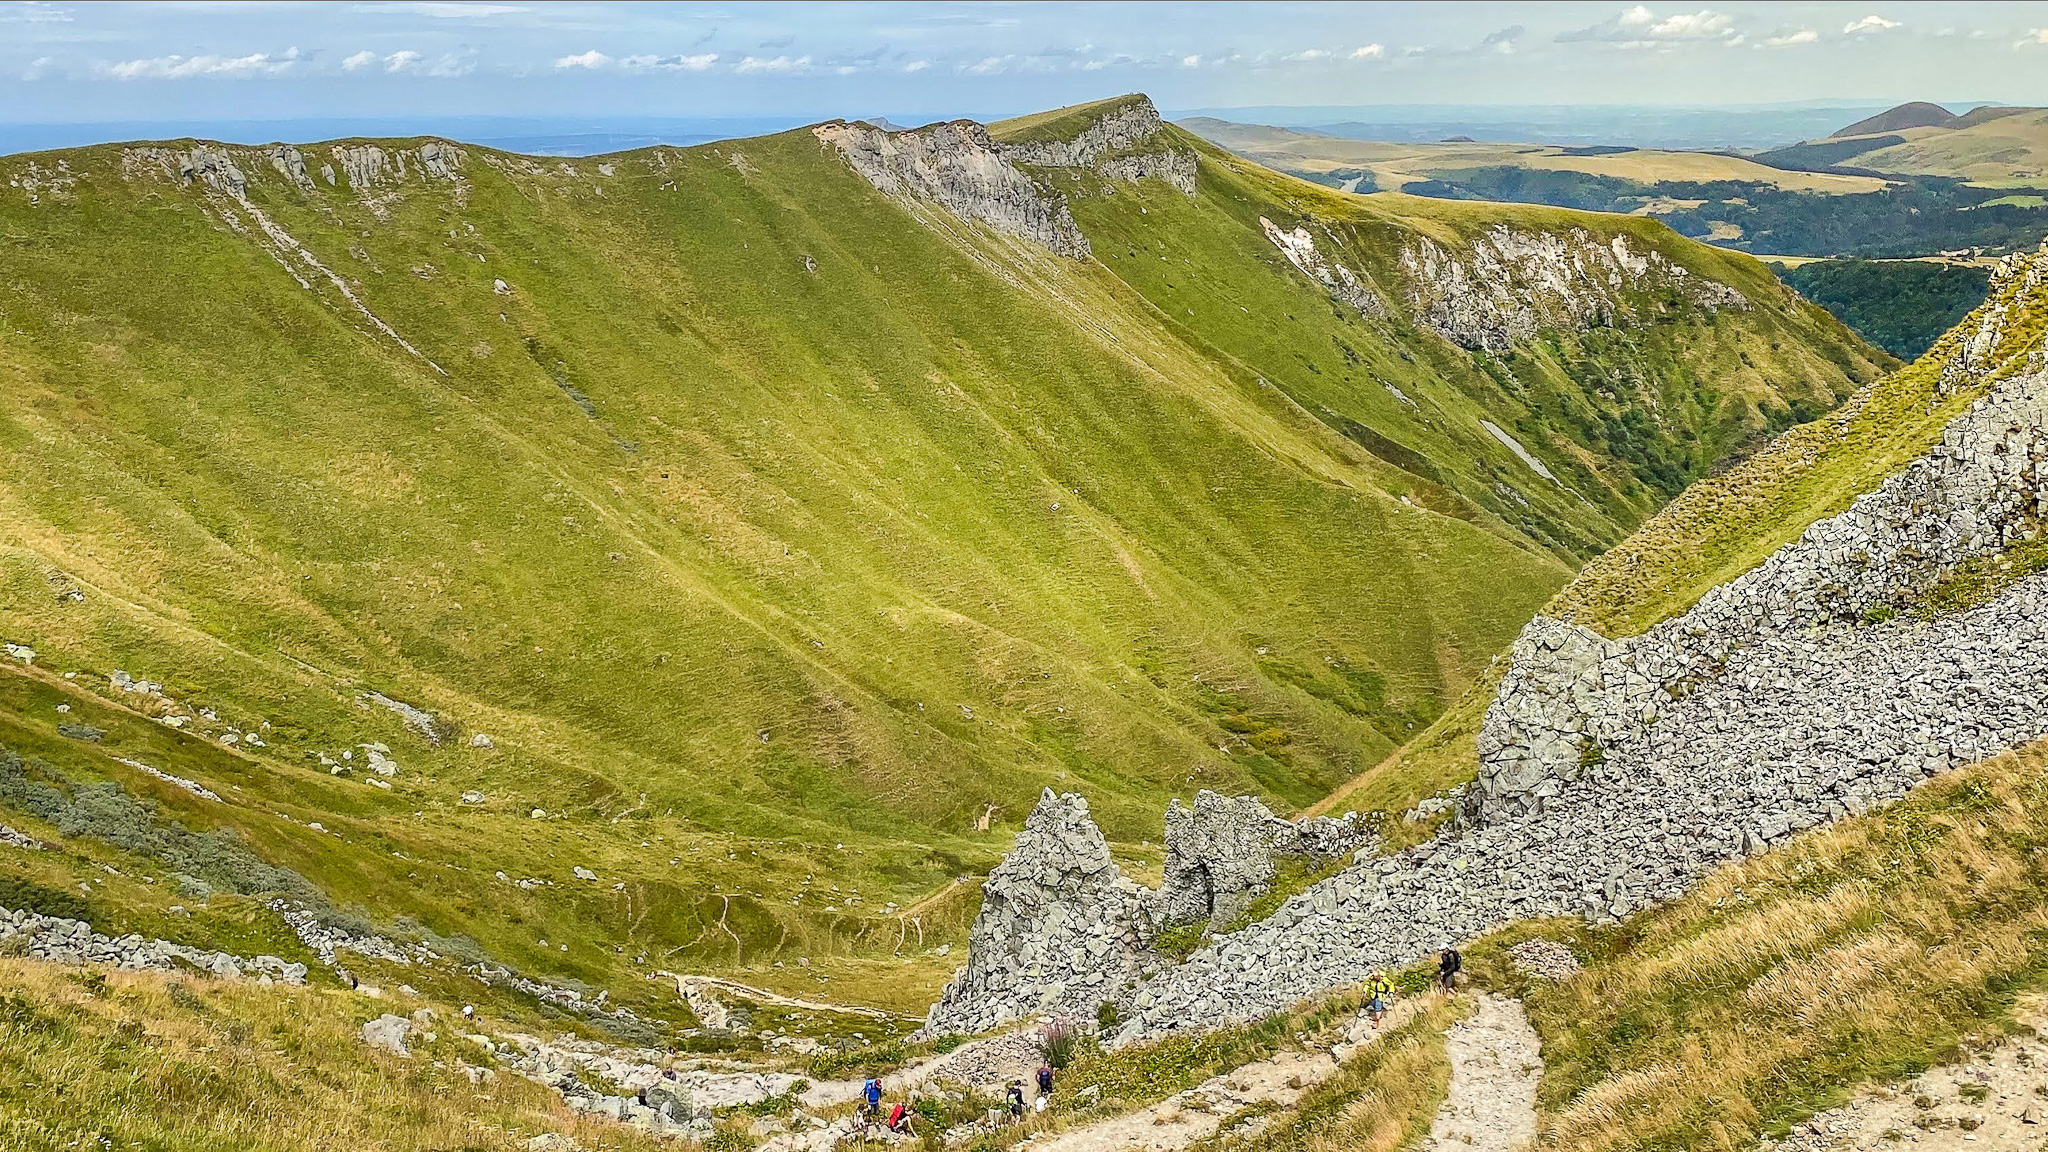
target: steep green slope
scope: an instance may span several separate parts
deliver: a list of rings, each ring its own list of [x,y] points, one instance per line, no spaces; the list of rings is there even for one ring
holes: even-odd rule
[[[36,651],[0,661],[0,744],[49,761],[53,780],[119,782],[192,828],[226,826],[341,904],[475,938],[493,957],[606,985],[666,966],[761,967],[779,956],[919,953],[972,912],[950,880],[990,862],[1040,786],[1085,787],[1113,836],[1154,837],[1164,796],[1204,786],[1305,804],[1429,723],[1585,556],[1661,503],[1660,486],[1600,428],[1621,420],[1664,468],[1695,475],[1793,405],[1826,405],[1871,367],[1871,352],[1748,264],[1643,224],[1510,209],[1516,228],[1616,229],[1752,296],[1752,306],[1537,338],[1525,349],[1474,355],[1403,318],[1349,315],[1277,254],[1256,216],[1336,227],[1344,259],[1393,286],[1392,245],[1425,233],[1447,247],[1496,221],[1485,206],[1417,204],[1366,213],[1203,148],[1197,198],[1147,179],[1074,204],[1102,259],[1070,261],[981,228],[944,225],[871,187],[808,130],[755,140],[566,164],[418,140],[259,150],[176,143],[9,158],[0,210],[0,640]],[[6,818],[66,847],[35,865],[65,889],[99,865],[162,872],[10,811]],[[94,896],[96,918],[163,931],[169,892],[128,883]],[[913,1001],[943,962],[927,965],[850,995]],[[1509,428],[1562,479],[1545,482],[1478,421]],[[197,780],[227,799],[205,803],[132,765]],[[366,772],[371,742],[387,747],[397,775]],[[411,726],[369,693],[426,709]],[[161,691],[125,691],[116,669]]]
[[[1612,543],[1692,480],[1756,437],[1835,405],[1837,382],[1874,377],[1881,360],[1844,334],[1836,322],[1779,288],[1761,264],[1682,239],[1652,221],[1521,206],[1465,204],[1398,196],[1348,197],[1258,168],[1171,127],[1169,138],[1201,157],[1199,194],[1191,199],[1154,180],[1091,196],[1071,177],[1063,179],[1101,260],[1196,341],[1257,373],[1297,404],[1368,449],[1463,498],[1443,507],[1455,516],[1472,507],[1506,520],[1569,560],[1583,561]],[[1545,236],[1583,232],[1601,249],[1619,240],[1744,293],[1751,308],[1711,312],[1669,299],[1640,299],[1637,320],[1578,331],[1562,325],[1505,349],[1463,349],[1401,314],[1379,321],[1335,303],[1289,265],[1262,230],[1261,220],[1316,233],[1327,257],[1353,268],[1396,302],[1417,290],[1401,259],[1429,240],[1456,252],[1492,235]],[[1482,427],[1482,418],[1505,428],[1546,462],[1560,482],[1544,484]]]
[[[1998,379],[2041,369],[2048,326],[2048,247],[2038,254],[2007,257],[1992,278],[1989,296],[1920,358],[1857,393],[1847,404],[1825,417],[1789,430],[1727,470],[1695,484],[1621,543],[1587,565],[1544,608],[1543,613],[1585,625],[1609,637],[1633,636],[1687,610],[1708,591],[1751,569],[1820,519],[1833,515],[1938,443],[1944,428]],[[1442,788],[1471,779],[1477,765],[1473,742],[1496,685],[1484,677],[1416,740],[1317,806],[1403,807]]]

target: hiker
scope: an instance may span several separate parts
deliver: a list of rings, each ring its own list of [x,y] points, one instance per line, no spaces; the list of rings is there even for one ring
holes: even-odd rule
[[[891,1132],[903,1135],[911,1135],[910,1122],[911,1113],[906,1103],[899,1101],[893,1108],[888,1121],[888,1128]]]
[[[1049,1097],[1053,1088],[1055,1077],[1054,1069],[1046,1062],[1040,1065],[1036,1073],[1036,1080],[1039,1098],[1042,1103]],[[1041,1103],[1039,1107],[1045,1106]]]
[[[1013,1122],[1022,1120],[1025,1108],[1024,1094],[1022,1081],[1013,1079],[1008,1086],[1006,1094],[1006,1105]]]
[[[1367,985],[1366,990],[1369,1000],[1368,1008],[1374,1027],[1378,1028],[1388,1008],[1388,1000],[1393,992],[1393,987],[1388,979],[1384,970],[1375,970]]]
[[[879,1077],[871,1077],[864,1083],[862,1114],[870,1119],[879,1115],[880,1102],[883,1094],[882,1083]]]
[[[1456,949],[1447,947],[1442,951],[1439,961],[1439,978],[1442,989],[1447,995],[1455,992],[1456,979],[1462,968],[1462,957]]]

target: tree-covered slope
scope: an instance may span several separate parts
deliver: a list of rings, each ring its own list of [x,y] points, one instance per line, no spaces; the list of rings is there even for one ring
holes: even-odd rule
[[[421,140],[254,149],[176,142],[14,157],[0,163],[0,634],[0,743],[45,762],[62,789],[115,781],[193,828],[228,827],[333,900],[476,938],[496,958],[605,984],[662,966],[753,966],[786,954],[888,953],[961,921],[955,878],[989,862],[1041,786],[1083,787],[1120,840],[1151,838],[1164,797],[1204,786],[1305,804],[1425,727],[1584,558],[1786,413],[1828,406],[1874,369],[1874,353],[1744,258],[1706,250],[1645,222],[1420,201],[1368,208],[1199,147],[1195,196],[1155,180],[1034,172],[1067,196],[1096,256],[1071,260],[874,187],[809,130],[733,143],[558,163]],[[1541,328],[1475,352],[1414,317],[1430,289],[1399,264],[1425,240],[1451,260],[1497,228],[1628,241],[1744,298],[1711,311],[1674,292],[1627,293],[1592,325]],[[1387,303],[1379,315],[1339,303],[1283,256],[1260,220],[1313,231]],[[9,809],[6,819],[67,848],[34,864],[56,889],[104,864],[157,869]],[[94,897],[96,918],[163,928],[168,891],[126,883]],[[133,765],[195,780],[225,800],[200,801]],[[1055,142],[1093,122],[1070,113],[1039,126]],[[367,771],[373,742],[397,774]]]

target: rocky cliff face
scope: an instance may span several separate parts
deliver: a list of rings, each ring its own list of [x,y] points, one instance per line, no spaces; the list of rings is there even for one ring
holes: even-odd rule
[[[1238,916],[1252,901],[1271,890],[1280,857],[1331,858],[1349,853],[1371,838],[1371,832],[1356,818],[1316,818],[1294,822],[1277,817],[1254,796],[1226,797],[1205,789],[1199,792],[1191,809],[1174,799],[1166,812],[1164,842],[1167,850],[1162,886],[1147,900],[1154,920],[1162,925],[1206,920],[1225,924]]]
[[[1285,232],[1262,215],[1259,222],[1267,237],[1294,266],[1322,286],[1329,295],[1367,316],[1384,318],[1389,312],[1380,297],[1351,269],[1327,259],[1318,249],[1313,235],[1304,225]]]
[[[1048,789],[1026,821],[1015,846],[983,885],[983,904],[971,929],[969,960],[928,1012],[926,1031],[974,1033],[1035,1012],[1064,1011],[1092,1017],[1095,1006],[1135,978],[1151,954],[1143,889],[1121,876],[1083,798],[1075,794],[1055,795]]]
[[[962,218],[982,222],[999,231],[1041,245],[1053,253],[1078,259],[1090,255],[1089,243],[1075,222],[1063,197],[1046,191],[998,150],[984,126],[970,121],[956,121],[893,134],[864,124],[826,124],[812,130],[821,141],[837,149],[858,174],[879,190],[893,196],[927,200]]]
[[[1062,194],[1041,184],[1022,167],[1087,170],[1111,180],[1161,179],[1192,197],[1195,191],[1195,153],[1163,144],[1148,147],[1164,127],[1153,104],[1142,97],[1106,114],[1071,138],[1010,144],[996,141],[983,124],[964,120],[893,132],[865,123],[831,123],[812,129],[821,141],[835,148],[862,178],[889,195],[934,203],[956,216],[980,222],[1069,258],[1087,258],[1092,251]]]
[[[1190,196],[1195,194],[1196,157],[1192,151],[1156,141],[1165,126],[1150,98],[1140,96],[1105,114],[1072,138],[1002,145],[1005,154],[1016,163],[1041,167],[1091,169],[1110,179],[1133,181],[1150,178],[1163,180]]]
[[[1750,573],[1710,591],[1694,609],[1635,638],[1611,642],[1586,629],[1542,617],[1531,623],[1513,648],[1512,663],[1479,737],[1480,777],[1472,798],[1481,819],[1541,808],[1582,766],[1649,732],[1676,700],[1720,677],[1739,650],[1778,651],[1762,643],[1850,625],[1906,603],[1965,561],[2040,536],[2048,495],[2048,376],[2016,377],[1993,389],[1945,431],[1941,446],[1838,515],[1821,521]],[[1762,668],[1766,686],[1783,677]]]
[[[1629,294],[1670,288],[1704,310],[1750,307],[1746,298],[1729,286],[1697,277],[1654,250],[1640,252],[1624,235],[1605,242],[1584,229],[1533,231],[1499,225],[1474,240],[1468,252],[1458,253],[1424,236],[1404,245],[1398,261],[1405,276],[1408,309],[1416,321],[1464,347],[1501,353],[1545,328],[1576,330],[1617,325],[1635,314]]]
[[[1274,882],[1278,857],[1335,857],[1350,852],[1372,836],[1360,820],[1321,818],[1292,822],[1278,818],[1253,796],[1225,797],[1203,789],[1191,809],[1174,802],[1167,812],[1165,880],[1158,890],[1144,890],[1121,875],[1082,797],[1047,791],[1026,822],[1015,846],[984,884],[982,907],[971,930],[969,960],[927,1014],[926,1033],[978,1032],[1021,1017],[1049,1012],[1092,1019],[1097,1008],[1160,964],[1151,947],[1154,932],[1165,925],[1233,917]]]
[[[1482,764],[1467,820],[1396,856],[1365,860],[1289,899],[1273,916],[1215,940],[1177,966],[1138,970],[1114,990],[1126,1039],[1260,1016],[1522,918],[1562,915],[1612,920],[1679,895],[1717,864],[1781,844],[1797,833],[1898,798],[1931,776],[2048,736],[2048,573],[2016,576],[1970,608],[1924,619],[1898,613],[1959,568],[2041,538],[2048,515],[2048,371],[2005,376],[1947,428],[1941,444],[1741,577],[1710,592],[1693,610],[1634,639],[1612,641],[1558,620],[1537,619],[1519,639],[1479,741]],[[2004,361],[2038,365],[2039,349]]]

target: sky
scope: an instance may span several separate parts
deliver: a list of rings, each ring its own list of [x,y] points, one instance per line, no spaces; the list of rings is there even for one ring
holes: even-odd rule
[[[842,3],[240,2],[66,3],[55,0],[0,0],[0,123],[53,124],[428,116],[904,118],[1023,112],[1140,90],[1168,109],[1370,104],[1726,106],[1833,100],[1887,103],[1911,99],[2048,104],[2048,3],[1717,3],[1709,7],[1599,3],[1120,3]]]

